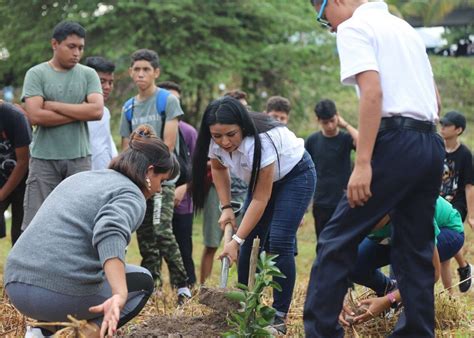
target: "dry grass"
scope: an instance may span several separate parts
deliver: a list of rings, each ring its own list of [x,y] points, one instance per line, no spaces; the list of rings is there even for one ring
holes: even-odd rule
[[[121,329],[121,334],[126,336],[132,334],[141,327],[147,326],[147,322],[158,316],[173,318],[185,316],[186,317],[204,316],[213,313],[211,309],[199,303],[198,290],[194,290],[195,296],[177,308],[175,292],[166,286],[162,292],[153,295],[138,317]],[[435,297],[436,307],[436,327],[438,335],[443,336],[458,332],[472,332],[473,324],[468,316],[466,297],[461,298],[450,295],[446,292],[438,292]],[[23,316],[3,297],[0,303],[0,336],[11,336],[18,337],[24,335],[25,328],[28,323],[34,326],[35,322],[29,320]],[[346,335],[355,337],[386,336],[392,331],[400,313],[400,312],[390,312],[390,315],[376,317],[366,322],[353,326],[346,331]],[[306,283],[298,283],[294,293],[294,298],[288,320],[288,337],[304,337],[304,330],[302,320],[303,307],[306,294]],[[71,318],[71,323],[64,323],[67,327],[57,333],[57,337],[80,337],[78,329],[82,328],[85,323]],[[358,287],[359,293],[353,295],[353,302],[357,304],[360,300],[375,296],[374,294]],[[269,289],[263,296],[264,303],[271,304],[271,293]]]
[[[299,255],[297,257],[297,283],[295,288],[293,301],[288,318],[288,336],[295,337],[304,337],[304,332],[302,316],[307,284],[309,276],[309,268],[314,258],[314,230],[311,217],[307,215],[305,224],[298,232]],[[470,290],[468,294],[460,294],[455,287],[455,297],[451,297],[446,293],[437,297],[437,312],[436,316],[437,326],[442,329],[437,331],[437,336],[450,336],[469,337],[474,336],[474,291]],[[166,284],[161,295],[157,294],[152,297],[138,317],[122,329],[122,335],[130,335],[135,329],[145,326],[150,321],[158,316],[170,317],[189,316],[204,316],[210,314],[212,310],[203,305],[199,304],[198,297],[194,297],[183,306],[176,308],[176,295]],[[7,335],[11,337],[22,337],[27,323],[26,319],[20,314],[2,297],[0,301],[0,337]],[[200,223],[196,223],[193,231],[196,271],[199,271],[199,261],[202,250]],[[466,235],[465,256],[470,263],[474,262],[474,234],[466,225]],[[374,324],[367,323],[365,327],[357,326],[356,331],[360,336],[369,336],[371,332],[382,332],[384,325],[388,327],[390,323],[382,323]],[[140,259],[135,239],[130,248],[126,258],[130,263],[135,264],[139,263]],[[216,263],[209,285],[213,286],[218,284],[219,263]],[[4,260],[8,251],[6,246],[0,246],[0,281]],[[229,282],[236,281],[236,272],[234,268],[230,271]],[[264,296],[265,303],[270,303],[272,293],[266,292]],[[453,277],[456,281],[456,264],[452,264]],[[165,272],[165,280],[167,280],[167,269],[163,268]],[[357,289],[362,295],[364,289]],[[0,296],[2,294],[0,282]]]
[[[1,287],[0,290],[2,297],[0,300],[0,336],[10,336],[15,337],[24,336],[26,324],[26,318],[21,314],[11,305],[3,292],[1,292]]]

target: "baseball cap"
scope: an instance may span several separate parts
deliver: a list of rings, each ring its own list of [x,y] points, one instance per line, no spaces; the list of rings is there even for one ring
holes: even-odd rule
[[[462,113],[455,111],[451,111],[447,113],[446,113],[443,118],[440,119],[440,124],[448,126],[453,125],[457,128],[461,127],[463,131],[466,127],[466,119]]]

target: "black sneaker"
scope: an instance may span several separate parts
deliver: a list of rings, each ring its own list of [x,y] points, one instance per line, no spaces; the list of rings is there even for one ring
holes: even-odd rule
[[[190,298],[190,297],[185,294],[181,293],[182,294],[178,294],[177,299],[177,305],[180,306],[184,305]]]
[[[471,277],[471,273],[472,267],[468,262],[467,266],[460,268],[457,269],[458,273],[461,283],[459,284],[459,288],[460,292],[464,293],[468,291],[471,285],[472,280]]]
[[[271,334],[277,336],[282,335],[286,335],[287,329],[285,322],[285,318],[275,315],[274,319],[272,324],[267,327],[266,330]]]

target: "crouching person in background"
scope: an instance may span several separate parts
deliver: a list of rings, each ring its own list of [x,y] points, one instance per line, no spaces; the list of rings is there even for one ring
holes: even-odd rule
[[[108,169],[82,172],[65,179],[47,198],[30,224],[27,231],[22,235],[8,256],[4,276],[5,289],[13,305],[26,316],[45,322],[67,321],[68,314],[92,324],[83,334],[88,337],[113,335],[118,327],[123,325],[139,313],[153,291],[154,282],[149,271],[144,268],[125,264],[125,251],[133,233],[143,221],[146,205],[146,200],[161,190],[162,181],[175,177],[179,171],[179,165],[164,143],[153,134],[151,127],[145,125],[137,128],[131,135],[128,149],[112,160]]]

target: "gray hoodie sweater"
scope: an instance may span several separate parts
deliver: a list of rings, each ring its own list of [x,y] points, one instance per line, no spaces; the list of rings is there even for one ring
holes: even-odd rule
[[[126,247],[130,241],[132,232],[136,230],[143,220],[146,206],[145,197],[139,188],[127,177],[115,171],[107,170],[81,172],[62,181],[46,199],[27,229],[20,237],[8,256],[4,273],[4,284],[20,282],[41,287],[64,294],[80,296],[95,294],[100,288],[105,278],[103,267],[105,260],[116,257],[124,261]]]

